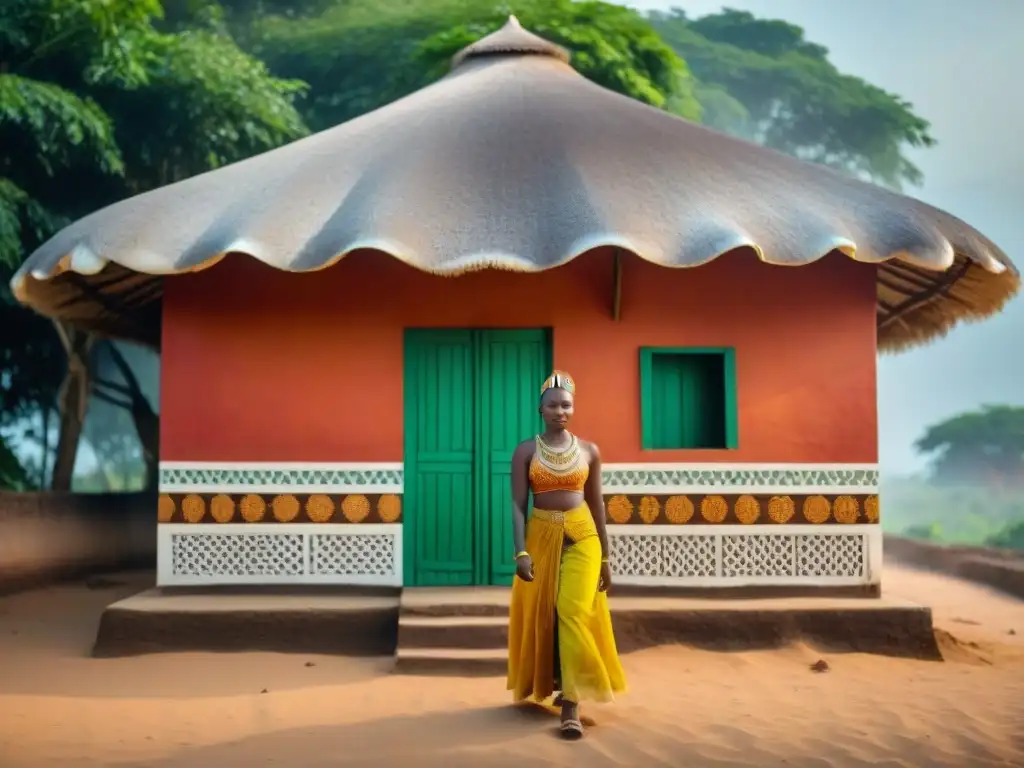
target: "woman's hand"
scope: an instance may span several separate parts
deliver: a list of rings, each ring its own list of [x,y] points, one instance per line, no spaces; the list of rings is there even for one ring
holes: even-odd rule
[[[532,559],[529,555],[524,554],[516,560],[516,575],[525,582],[532,582],[534,579],[534,575]]]
[[[598,586],[600,592],[606,592],[612,584],[612,577],[610,565],[606,560],[601,565],[599,587]]]

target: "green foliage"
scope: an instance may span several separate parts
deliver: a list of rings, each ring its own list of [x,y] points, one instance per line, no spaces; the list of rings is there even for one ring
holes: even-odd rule
[[[942,542],[943,538],[942,528],[940,524],[934,522],[929,524],[921,524],[911,526],[902,531],[902,535],[906,537],[922,541],[936,542],[937,543]]]
[[[573,66],[584,76],[602,86],[659,108],[671,108],[681,116],[699,122],[702,109],[694,96],[693,83],[685,64],[664,42],[641,15],[631,9],[602,2],[572,2],[568,0],[546,0],[542,2],[517,5],[518,18],[527,29],[569,50],[572,54]],[[502,26],[508,15],[499,9],[474,15],[471,21],[437,34],[421,43],[411,60],[412,66],[421,73],[419,86],[445,75],[448,70],[450,60],[459,50]]]
[[[424,86],[448,73],[450,59],[458,50],[503,25],[512,9],[526,28],[572,51],[574,67],[588,78],[608,88],[691,119],[700,119],[700,105],[693,92],[693,82],[685,65],[636,11],[604,2],[571,2],[567,0],[523,0],[510,9],[488,0],[429,0],[416,2],[396,1],[380,7],[364,2],[337,3],[321,16],[295,21],[276,16],[263,21],[253,39],[253,50],[266,60],[273,71],[310,83],[312,97],[304,106],[308,122],[316,129],[328,128],[376,108]]]
[[[5,286],[22,258],[64,224],[114,200],[263,152],[306,134],[306,128],[293,103],[304,87],[299,83],[272,77],[262,62],[245,52],[228,36],[212,27],[168,33],[160,0],[0,0],[0,328],[18,330],[0,335],[0,426],[22,421],[31,414],[54,409],[66,369],[64,352],[50,322],[14,304]]]
[[[804,39],[803,29],[780,20],[754,18],[750,13],[729,10],[690,21],[681,11],[650,13],[645,19],[632,10],[606,3],[532,0],[504,3],[487,0],[393,0],[385,4],[356,0],[305,0],[286,12],[270,0],[261,5],[277,15],[259,18],[247,0],[228,0],[226,17],[237,35],[241,26],[250,49],[267,61],[272,71],[310,83],[311,91],[302,109],[310,125],[320,131],[393,101],[445,74],[451,54],[499,26],[513,11],[527,28],[572,50],[576,68],[595,82],[658,107],[801,158],[895,187],[921,181],[920,171],[904,156],[907,148],[933,145],[928,125],[904,100],[857,78],[842,74],[829,62],[827,49]]]
[[[41,172],[51,177],[58,169],[70,167],[79,162],[95,162],[105,173],[122,173],[123,165],[114,138],[112,120],[90,97],[82,98],[56,84],[39,81],[13,74],[0,75],[0,104],[4,105],[0,118],[0,129],[3,133],[5,153],[26,155],[39,163]]]
[[[145,62],[146,88],[104,93],[103,102],[118,127],[117,134],[129,171],[127,180],[132,191],[142,191],[252,156],[305,135],[306,128],[292,101],[306,86],[301,82],[271,78],[263,63],[240,50],[231,39],[209,31],[187,31],[176,34],[151,34],[139,48]]]
[[[0,433],[0,490],[13,491],[24,491],[29,489],[30,484],[27,472],[9,446],[3,435]]]
[[[922,174],[903,154],[906,147],[926,147],[934,145],[928,122],[914,114],[908,102],[858,78],[840,73],[827,59],[828,49],[804,40],[802,28],[779,20],[757,19],[750,13],[728,9],[693,21],[677,9],[667,13],[653,12],[649,18],[662,37],[688,64],[700,84],[696,93],[703,102],[707,124],[787,153],[897,188],[906,183],[919,184]]]
[[[23,250],[22,245],[23,236],[34,242],[39,242],[65,223],[66,219],[50,211],[9,179],[0,178],[0,275],[9,274],[11,268],[16,267],[20,262]],[[11,300],[6,290],[0,290],[0,305]]]
[[[932,471],[935,482],[939,484],[974,482],[1024,488],[1024,407],[1005,405],[983,407],[978,411],[961,414],[929,427],[914,446],[919,452],[932,455]]]
[[[1024,550],[1024,520],[1019,521],[1007,525],[996,534],[988,538],[985,542],[987,546],[1020,550]]]
[[[1024,493],[1015,489],[1004,489],[965,484],[940,486],[920,479],[891,479],[883,483],[880,494],[882,505],[881,524],[886,532],[949,544],[983,545],[1009,527],[1024,521]]]
[[[299,79],[310,85],[309,97],[302,103],[302,111],[308,125],[316,131],[328,128],[377,108],[408,92],[410,78],[409,59],[425,38],[461,23],[463,7],[468,4],[484,5],[483,0],[390,0],[386,3],[354,2],[336,2],[320,15],[292,20],[279,15],[252,20],[244,31],[236,21],[231,24],[232,33],[247,40],[248,49],[267,63],[271,71],[281,76]]]
[[[74,217],[119,197],[209,169],[276,146],[304,134],[306,129],[292,103],[302,85],[270,77],[262,62],[243,52],[229,37],[205,31],[166,34],[155,29],[163,8],[158,0],[16,0],[0,10],[0,33],[7,42],[0,77],[0,145],[4,148],[0,170],[4,185],[0,248],[6,262],[14,261],[11,236],[17,219],[21,245],[30,249],[61,223],[60,213]],[[68,182],[94,182],[91,189],[69,188]]]

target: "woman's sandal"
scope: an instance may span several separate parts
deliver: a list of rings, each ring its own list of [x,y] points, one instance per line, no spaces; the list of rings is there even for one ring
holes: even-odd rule
[[[584,734],[583,723],[578,719],[567,719],[562,721],[560,729],[562,737],[567,740],[579,740]]]

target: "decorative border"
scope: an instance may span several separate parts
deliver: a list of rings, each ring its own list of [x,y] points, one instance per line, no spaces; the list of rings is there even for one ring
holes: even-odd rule
[[[171,523],[158,526],[157,559],[157,586],[321,584],[401,587],[403,583],[403,527],[398,525],[368,524],[354,526],[346,524],[281,524],[270,526],[256,526],[239,523],[210,526]]]
[[[366,525],[381,524],[402,524],[402,496],[395,494],[303,494],[286,492],[279,494],[161,494],[158,503],[158,521],[162,524],[212,524],[229,525],[234,523],[257,524],[318,524],[341,523]]]
[[[871,586],[880,584],[883,559],[883,534],[879,525],[853,527],[800,525],[784,526],[668,526],[622,525],[609,528],[610,557],[616,584],[657,587],[699,587],[796,586],[826,587],[843,586]],[[852,563],[842,563],[843,554],[852,559]]]
[[[703,494],[712,489],[724,494],[765,493],[781,491],[799,495],[826,492],[837,494],[867,494],[878,493],[878,464],[751,464],[653,463],[604,464],[601,479],[608,494]],[[160,489],[162,493],[273,493],[289,490],[294,493],[402,493],[404,484],[403,462],[373,462],[333,464],[294,463],[180,462],[160,462]]]
[[[159,490],[163,494],[186,493],[272,494],[286,491],[297,494],[338,493],[387,494],[399,494],[403,493],[404,471],[402,462],[375,462],[316,464],[309,463],[161,462],[159,470]]]
[[[877,585],[880,581],[882,562],[882,532],[878,524],[854,527],[801,525],[756,527],[738,525],[694,526],[620,525],[609,529],[612,567],[618,584],[642,586],[713,587],[764,586],[836,586]],[[158,586],[316,584],[403,587],[403,527],[394,525],[280,524],[275,526],[166,524],[158,528]]]
[[[827,494],[797,495],[784,494],[702,495],[619,495],[605,496],[606,516],[610,527],[632,524],[655,525],[757,525],[861,525],[877,523],[880,516],[879,497],[875,495]]]
[[[878,464],[680,464],[660,463],[624,464],[604,464],[602,468],[602,483],[606,494],[707,494],[711,489],[723,494],[751,494],[781,492],[797,495],[821,493],[842,494],[876,494],[879,487]]]

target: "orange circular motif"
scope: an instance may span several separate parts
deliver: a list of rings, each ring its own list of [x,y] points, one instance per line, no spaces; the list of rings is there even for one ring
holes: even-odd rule
[[[239,502],[239,507],[243,520],[248,523],[256,523],[262,521],[266,512],[266,503],[260,494],[248,494]]]
[[[880,518],[880,504],[878,495],[874,495],[869,497],[865,500],[864,509],[866,517],[870,523],[877,523]]]
[[[759,503],[755,497],[748,495],[743,495],[737,501],[734,509],[736,516],[740,523],[747,525],[755,523],[760,517],[761,511]]]
[[[211,500],[210,509],[211,515],[217,523],[227,523],[231,521],[235,513],[235,506],[233,500],[228,496],[224,494],[219,494]]]
[[[613,522],[620,524],[628,523],[632,517],[634,509],[632,504],[626,496],[620,495],[611,498],[606,505],[606,512]]]
[[[170,522],[173,517],[176,505],[172,497],[165,494],[159,497],[158,504],[158,522]]]
[[[859,516],[859,506],[857,500],[851,496],[845,495],[837,497],[833,505],[833,514],[837,522],[844,524],[852,524],[856,523]]]
[[[329,521],[333,516],[335,512],[335,504],[329,496],[322,494],[314,494],[309,497],[305,505],[306,513],[310,520],[315,523],[324,523]]]
[[[804,502],[803,509],[804,517],[813,524],[821,524],[828,520],[830,513],[830,506],[828,501],[824,496],[818,495],[808,497]]]
[[[639,518],[646,524],[650,524],[656,521],[660,514],[660,505],[658,499],[653,496],[646,496],[641,499],[639,507]]]
[[[398,520],[401,515],[401,500],[397,495],[391,494],[386,494],[379,497],[377,505],[378,515],[383,523],[392,523]]]
[[[785,524],[795,515],[795,505],[792,499],[788,496],[775,496],[770,499],[768,507],[768,515],[772,522],[779,524]]]
[[[199,523],[205,515],[206,510],[204,501],[199,495],[191,494],[182,499],[182,514],[186,522],[191,523]]]
[[[300,509],[300,504],[293,494],[277,495],[271,502],[271,509],[274,519],[282,523],[288,523],[295,519],[299,513]]]
[[[672,496],[666,501],[665,508],[665,516],[669,523],[679,525],[688,523],[692,518],[694,514],[694,506],[690,499],[686,496]]]
[[[722,496],[715,495],[704,497],[701,502],[701,515],[707,522],[714,523],[721,523],[726,518],[728,511],[728,504]]]

